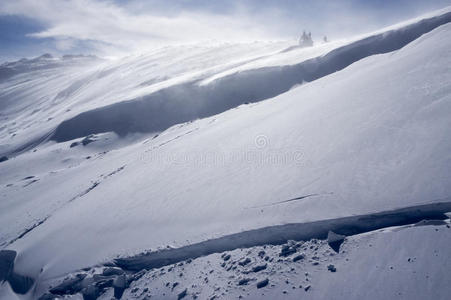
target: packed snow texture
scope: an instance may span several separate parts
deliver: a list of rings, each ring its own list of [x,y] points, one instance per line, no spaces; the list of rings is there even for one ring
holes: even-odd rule
[[[196,295],[200,299],[209,299],[216,295],[218,299],[239,299],[240,294],[244,299],[391,299],[447,299],[451,291],[449,270],[451,263],[447,250],[451,245],[451,229],[447,226],[429,226],[417,228],[394,228],[348,238],[342,246],[342,252],[337,254],[323,241],[314,240],[278,246],[268,246],[234,250],[225,254],[231,256],[224,264],[224,254],[215,254],[198,259],[146,272],[138,281],[132,283],[123,296],[127,299],[143,299],[147,296],[170,299],[175,297],[186,288],[189,299]],[[282,248],[290,245],[296,249],[294,253],[287,256],[280,256]],[[258,284],[268,279],[268,286],[258,288]],[[262,271],[254,272],[254,267],[267,265]],[[245,265],[239,265],[247,258],[251,260]],[[108,293],[99,299],[109,299]]]
[[[449,200],[451,189],[451,141],[449,137],[451,105],[451,25],[445,24],[430,31],[430,22],[420,21],[409,27],[401,27],[375,38],[345,45],[329,44],[284,52],[288,44],[278,43],[227,45],[219,47],[174,47],[114,62],[107,62],[95,58],[73,57],[80,63],[54,62],[59,68],[43,68],[0,79],[1,120],[0,151],[11,157],[0,163],[0,248],[16,250],[15,272],[41,281],[121,256],[126,256],[170,246],[180,247],[226,235],[268,226],[330,219]],[[121,136],[122,132],[86,132],[57,139],[59,125],[84,113],[139,102],[171,88],[178,95],[176,103],[160,103],[170,112],[196,105],[197,98],[183,97],[183,89],[175,89],[188,82],[199,81],[199,89],[220,81],[227,82],[227,76],[201,83],[210,77],[242,65],[248,68],[237,75],[257,72],[253,65],[260,58],[279,69],[294,68],[317,56],[323,61],[341,51],[359,57],[362,43],[368,47],[384,38],[406,34],[406,28],[418,28],[417,38],[400,49],[385,54],[354,58],[346,68],[290,90],[266,101],[241,105],[223,112],[212,110],[211,116],[174,125]],[[104,121],[96,116],[91,122],[100,124]],[[435,19],[448,21],[449,13]]]

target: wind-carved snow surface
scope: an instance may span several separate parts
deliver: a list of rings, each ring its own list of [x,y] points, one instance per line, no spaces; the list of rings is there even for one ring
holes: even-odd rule
[[[206,49],[193,49],[200,54],[176,60],[182,50],[173,50],[172,57],[158,51],[138,60],[130,58],[115,63],[100,61],[64,67],[59,71],[42,70],[33,75],[22,73],[1,81],[2,121],[1,137],[3,153],[10,154],[21,145],[23,149],[0,163],[0,248],[17,251],[13,273],[33,278],[35,285],[24,298],[35,298],[45,291],[42,283],[67,273],[114,259],[169,247],[178,248],[252,230],[293,223],[298,224],[449,201],[451,185],[451,143],[449,136],[451,105],[451,49],[449,13],[353,43],[310,60],[297,60],[289,66],[261,68],[224,76],[208,82],[207,78],[239,64],[270,55],[282,56],[290,52],[281,52],[288,45],[260,44],[212,49],[205,72],[199,71],[206,60],[198,61]],[[173,68],[169,79],[155,77],[155,84],[147,77],[141,81],[128,77],[150,64],[169,66],[172,62],[181,69]],[[2,283],[0,295],[12,295],[8,283]],[[104,82],[118,80],[118,88]],[[277,95],[265,101],[237,106],[241,103],[259,101]],[[249,51],[234,60],[234,55],[245,50]],[[168,114],[158,116],[151,107]],[[218,64],[214,63],[214,57],[224,55]],[[122,115],[125,110],[137,118]],[[292,89],[294,84],[312,80]]]
[[[281,51],[245,59],[240,62],[229,62],[216,68],[213,72],[220,72],[217,76],[204,70],[202,75],[182,75],[181,84],[174,79],[169,86],[161,85],[161,81],[171,81],[169,76],[156,76],[152,79],[143,82],[138,86],[154,85],[161,86],[156,91],[146,95],[141,92],[139,97],[125,101],[120,101],[104,107],[96,107],[61,122],[53,133],[53,127],[42,136],[38,136],[14,149],[14,153],[5,153],[6,155],[24,151],[50,138],[57,141],[65,141],[95,133],[114,131],[120,135],[136,132],[160,132],[175,124],[213,115],[245,103],[255,102],[270,98],[287,91],[295,85],[314,80],[342,69],[360,59],[371,55],[389,52],[398,49],[427,32],[451,20],[451,13],[446,13],[404,27],[373,35],[340,48],[340,43],[318,47],[312,54],[308,48],[304,56],[305,60],[299,63],[284,66],[266,67],[248,70],[241,68],[239,73],[223,73],[222,69],[236,69],[236,65],[245,65],[255,61],[264,60],[269,56],[279,56]],[[90,74],[74,82],[66,89],[57,94],[52,104],[57,100],[69,96],[92,81],[97,81],[111,72],[124,72],[124,70],[110,65],[99,74]],[[314,53],[319,56],[323,51],[332,49],[337,48],[323,56],[308,59]],[[282,45],[276,44],[265,51],[273,51]],[[291,48],[293,52],[300,52],[298,48]],[[109,97],[119,98],[118,94]],[[139,58],[135,63],[143,61]],[[252,46],[247,50],[252,51]]]
[[[270,42],[266,43],[230,44],[215,46],[191,46],[167,47],[143,55],[129,57],[115,61],[105,61],[81,59],[58,59],[45,56],[38,59],[6,64],[1,67],[9,74],[9,79],[0,80],[0,98],[3,104],[1,114],[4,125],[0,129],[0,153],[7,154],[13,152],[19,153],[47,140],[58,124],[83,112],[114,103],[147,95],[164,88],[184,82],[204,78],[225,70],[258,62],[268,56],[274,57],[276,61],[280,60],[276,54],[290,44],[286,42]],[[319,46],[314,52],[293,51],[298,55],[294,61],[324,53],[334,45]],[[69,61],[79,61],[71,65]],[[37,65],[41,67],[36,71]]]
[[[342,69],[363,58],[371,55],[385,53],[399,49],[420,36],[436,27],[451,21],[451,12],[443,15],[424,20],[418,23],[409,25],[401,29],[391,31],[369,37],[334,50],[323,56],[307,60],[298,64],[285,66],[270,67],[244,71],[220,78],[201,86],[193,82],[183,84],[170,87],[144,97],[85,112],[69,120],[62,122],[50,138],[57,141],[65,141],[95,133],[113,131],[121,135],[133,132],[160,132],[175,124],[206,117],[217,114],[244,103],[256,102],[273,97],[287,91],[295,85],[312,81]]]

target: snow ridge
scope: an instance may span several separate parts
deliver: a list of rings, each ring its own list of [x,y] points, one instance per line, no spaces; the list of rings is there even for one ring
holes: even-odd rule
[[[451,21],[451,11],[442,15],[423,20],[405,27],[374,35],[334,50],[324,56],[311,59],[295,65],[263,68],[240,72],[218,79],[206,85],[200,85],[198,81],[191,82],[173,86],[149,95],[84,112],[68,120],[62,122],[51,135],[51,139],[60,142],[66,141],[96,133],[112,131],[120,135],[124,135],[134,132],[160,132],[173,125],[217,114],[242,104],[256,102],[271,98],[287,91],[297,84],[315,80],[345,68],[355,62],[372,55],[386,53],[400,49],[422,35],[438,27]]]

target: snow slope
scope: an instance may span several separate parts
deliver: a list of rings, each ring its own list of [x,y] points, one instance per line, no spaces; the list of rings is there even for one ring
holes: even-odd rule
[[[138,59],[133,57],[115,62],[98,61],[34,74],[26,72],[1,81],[2,120],[1,143],[5,153],[11,154],[14,149],[30,149],[0,164],[0,248],[18,251],[14,270],[38,280],[37,292],[41,281],[120,256],[131,255],[168,246],[179,247],[242,231],[276,225],[330,219],[436,202],[451,202],[451,143],[449,136],[451,105],[451,51],[451,24],[431,27],[431,21],[420,21],[409,27],[403,27],[331,51],[337,44],[324,45],[318,49],[316,62],[329,63],[335,58],[358,53],[344,69],[292,89],[266,101],[239,106],[221,113],[212,109],[210,116],[165,128],[120,136],[112,132],[98,134],[78,145],[84,135],[74,134],[75,140],[54,137],[63,123],[87,112],[105,112],[105,107],[129,107],[151,92],[181,84],[200,80],[260,57],[283,54],[286,46],[279,43],[223,46],[219,48],[174,48],[158,51]],[[409,36],[414,31],[416,37],[399,44],[400,49],[379,56],[370,50],[365,58],[361,57],[361,49],[383,49],[384,41]],[[189,98],[179,86],[169,92],[180,96],[175,103],[161,103],[170,113],[187,101],[186,109],[195,104],[197,97]],[[302,54],[299,48],[300,56],[293,55],[292,65],[301,68],[314,53]],[[104,124],[101,115],[93,114],[93,118],[74,123]],[[274,80],[251,86],[257,90],[271,84]],[[450,14],[434,18],[447,24]],[[129,111],[129,120],[133,121],[138,105],[136,110]],[[141,72],[147,74],[142,82],[136,80]],[[237,77],[245,84],[249,76]],[[52,137],[60,142],[46,141]],[[65,131],[64,137],[72,136]]]
[[[0,80],[0,93],[2,124],[0,135],[1,145],[0,152],[8,153],[51,131],[64,120],[69,119],[85,111],[89,111],[103,106],[141,97],[170,86],[202,79],[222,71],[248,64],[264,59],[270,55],[277,65],[277,54],[291,44],[287,42],[258,42],[245,44],[227,44],[207,46],[197,45],[162,48],[142,55],[128,57],[114,61],[93,61],[68,64],[66,59],[60,64],[56,58],[45,59],[55,67],[35,70],[36,61],[25,61],[13,73],[11,64],[3,66],[2,72],[17,75]],[[291,61],[295,62],[324,53],[338,45],[330,43],[305,51],[295,49],[284,55],[294,57]]]
[[[80,70],[71,70],[64,67],[50,70],[50,74],[42,72],[44,76],[36,76],[36,72],[27,72],[26,67],[22,68],[24,72],[4,82],[5,92],[0,95],[8,105],[4,110],[6,123],[2,129],[7,142],[1,151],[9,157],[30,149],[50,138],[60,142],[95,133],[113,131],[120,135],[136,132],[160,132],[173,125],[217,114],[244,103],[256,102],[273,97],[287,91],[294,86],[317,79],[344,68],[358,60],[368,56],[397,50],[429,31],[451,20],[451,12],[443,10],[442,14],[406,24],[402,27],[393,27],[389,30],[366,36],[358,40],[352,39],[347,45],[344,40],[307,49],[293,47],[286,43],[259,43],[210,47],[198,47],[194,46],[163,48],[147,55],[128,58],[112,63],[88,65]],[[25,118],[21,111],[30,104],[34,107]],[[37,106],[35,98],[40,98]]]

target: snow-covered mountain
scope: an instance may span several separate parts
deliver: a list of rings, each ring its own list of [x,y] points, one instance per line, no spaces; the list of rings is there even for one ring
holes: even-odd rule
[[[137,294],[135,288],[163,298],[186,296],[237,298],[245,288],[243,295],[258,300],[262,292],[272,299],[279,296],[296,298],[309,290],[313,297],[362,298],[344,283],[362,278],[367,264],[401,264],[405,256],[392,253],[398,250],[418,259],[415,273],[437,272],[441,278],[427,281],[401,279],[397,281],[385,269],[372,269],[365,283],[357,284],[356,290],[366,291],[371,280],[386,288],[367,297],[433,298],[444,299],[450,292],[450,256],[443,248],[451,246],[449,222],[438,222],[437,230],[420,227],[364,233],[376,229],[413,223],[424,218],[444,218],[443,212],[451,211],[451,71],[451,13],[448,9],[361,37],[305,48],[293,47],[289,42],[262,42],[205,46],[171,46],[141,55],[111,61],[89,56],[52,57],[47,55],[0,66],[0,222],[0,249],[14,252],[0,251],[1,298],[35,299],[45,293],[65,276],[85,268],[89,274],[73,278],[71,287],[59,292],[81,298],[80,290],[100,293],[90,272],[102,272],[101,264],[113,265],[128,272],[126,297],[144,299],[148,293]],[[249,248],[252,266],[259,266],[259,250],[277,255],[279,245],[289,240],[325,239],[329,230],[352,236],[342,245],[345,250],[332,258],[326,242],[309,241],[303,255],[319,261],[337,260],[336,264],[348,271],[335,277],[333,266],[320,272],[318,264],[290,267],[291,260],[267,260],[259,276],[215,293],[214,288],[239,269],[218,268],[227,255],[214,254],[232,250],[232,258],[241,259],[240,248]],[[181,283],[161,289],[155,284],[155,269],[143,275],[140,269],[173,268],[158,279],[162,286],[166,277],[183,272],[169,265],[194,259]],[[256,282],[282,282],[284,268],[290,269],[288,281],[305,280],[288,291],[275,283],[257,289]],[[197,283],[195,288],[184,289],[209,268],[210,260],[216,261],[211,284]],[[317,287],[307,288],[303,267],[317,274]],[[122,276],[114,273],[102,297],[110,297]],[[376,249],[356,250],[373,238]],[[432,255],[438,244],[441,256],[424,259],[423,255]],[[400,284],[413,286],[396,296]],[[357,271],[344,262],[355,258]],[[235,273],[232,282],[247,279]],[[321,243],[321,257],[318,252],[312,244]],[[296,252],[304,246],[289,244]],[[427,246],[415,247],[423,240],[428,242]]]

